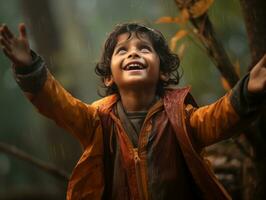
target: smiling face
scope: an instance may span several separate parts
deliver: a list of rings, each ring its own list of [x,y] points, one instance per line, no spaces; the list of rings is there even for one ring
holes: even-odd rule
[[[111,70],[112,74],[110,78],[107,82],[114,82],[117,86],[119,90],[136,89],[144,89],[155,90],[159,79],[160,67],[160,60],[158,55],[154,49],[152,44],[148,36],[144,33],[134,33],[123,33],[117,37],[117,43],[114,50],[111,60]]]

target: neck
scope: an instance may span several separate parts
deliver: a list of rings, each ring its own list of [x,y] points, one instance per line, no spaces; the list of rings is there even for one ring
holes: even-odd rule
[[[120,90],[120,94],[122,103],[125,110],[128,111],[146,111],[151,107],[154,102],[155,98],[155,90],[151,90],[147,91],[148,90],[142,91],[126,91]]]

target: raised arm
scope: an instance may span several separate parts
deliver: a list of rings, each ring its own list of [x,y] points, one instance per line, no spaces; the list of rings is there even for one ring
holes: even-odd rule
[[[233,134],[237,134],[250,124],[251,121],[260,115],[261,109],[265,104],[266,96],[266,56],[264,56],[252,70],[236,84],[236,86],[226,95],[213,104],[196,109],[191,106],[187,106],[187,110],[191,113],[189,123],[196,141],[197,141],[201,147],[207,146],[222,140],[233,136]]]
[[[28,98],[36,107],[40,113],[53,120],[60,126],[70,132],[79,139],[83,146],[90,144],[94,137],[95,132],[95,128],[99,128],[97,113],[95,108],[86,104],[71,96],[54,78],[50,73],[41,57],[35,54],[30,48],[26,32],[26,28],[24,24],[19,24],[19,36],[17,37],[10,31],[6,25],[2,25],[0,28],[0,40],[4,54],[9,58],[13,65],[13,69],[15,76],[17,82]]]

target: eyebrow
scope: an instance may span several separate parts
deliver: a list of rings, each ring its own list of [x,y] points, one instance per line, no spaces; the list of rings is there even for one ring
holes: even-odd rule
[[[144,40],[138,39],[142,42],[141,43],[151,47],[154,48],[151,42],[149,42]],[[127,41],[124,41],[120,43],[117,44],[114,49],[116,49],[120,47],[125,45],[129,40],[125,40]]]
[[[123,42],[116,44],[114,49],[116,49],[120,47],[121,46],[125,45],[126,41],[123,41]]]

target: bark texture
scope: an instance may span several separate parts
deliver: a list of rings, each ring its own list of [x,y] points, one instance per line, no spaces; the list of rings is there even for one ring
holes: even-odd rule
[[[241,5],[245,21],[251,55],[251,63],[249,69],[250,71],[266,52],[266,11],[266,4],[265,0],[240,0]],[[266,131],[266,108],[264,107],[261,112],[261,116],[259,118],[250,128],[246,134],[249,140],[252,145],[254,152],[254,160],[256,179],[256,188],[253,194],[253,199],[265,199],[266,193],[266,145],[265,147],[266,137],[265,133]]]

